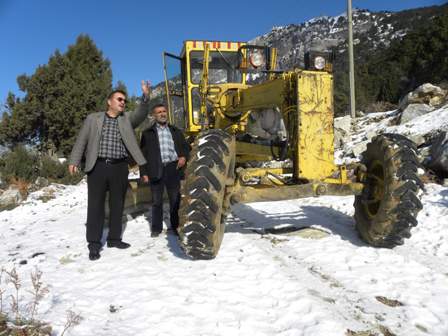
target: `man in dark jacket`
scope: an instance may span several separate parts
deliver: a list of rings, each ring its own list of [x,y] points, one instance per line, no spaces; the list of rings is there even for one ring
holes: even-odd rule
[[[186,163],[189,152],[189,146],[181,130],[167,122],[167,110],[164,104],[157,104],[152,109],[152,113],[155,123],[148,129],[143,132],[141,140],[141,150],[146,159],[147,163],[140,167],[140,172],[143,182],[150,183],[153,203],[152,212],[151,237],[157,237],[161,232],[163,228],[163,196],[164,188],[166,188],[169,200],[170,208],[170,220],[173,231],[176,235],[179,222],[178,213],[180,198],[180,181],[183,176],[183,169]]]

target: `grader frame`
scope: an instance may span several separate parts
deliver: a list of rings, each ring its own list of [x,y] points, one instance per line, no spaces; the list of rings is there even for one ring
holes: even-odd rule
[[[185,91],[185,103],[188,108],[185,114],[187,120],[185,130],[188,135],[196,135],[201,131],[200,118],[207,114],[205,110],[193,111],[192,92],[194,88],[199,87],[207,101],[211,103],[215,115],[213,124],[206,127],[224,129],[230,133],[244,132],[251,111],[266,108],[279,108],[289,134],[288,157],[293,160],[293,169],[263,168],[241,170],[238,172],[243,182],[251,177],[265,176],[272,173],[279,175],[292,172],[294,179],[313,181],[313,195],[338,194],[343,188],[327,187],[333,184],[346,186],[352,194],[361,192],[363,184],[355,183],[347,179],[347,171],[345,165],[339,166],[334,165],[333,100],[332,74],[324,71],[315,71],[297,70],[286,72],[275,72],[275,65],[271,63],[272,74],[271,79],[255,86],[246,85],[243,72],[241,83],[208,84],[207,70],[203,71],[200,84],[192,81],[189,53],[193,51],[203,52],[207,63],[210,54],[209,48],[220,51],[221,48],[227,51],[238,52],[237,48],[228,46],[236,45],[242,48],[246,44],[239,42],[218,42],[186,41],[180,59],[186,62],[183,87]],[[267,161],[273,159],[271,148],[260,144],[236,141],[236,163],[251,161]],[[180,94],[170,87],[170,80],[167,76],[166,84],[170,121],[174,123],[172,94]],[[247,201],[257,201],[253,198],[246,197]],[[193,117],[199,112],[201,117]]]
[[[284,71],[276,69],[276,49],[267,47],[248,45],[242,42],[196,41],[185,41],[180,56],[164,53],[165,83],[170,122],[183,129],[193,144],[193,151],[188,163],[185,183],[182,189],[179,232],[181,244],[187,254],[194,259],[210,259],[217,255],[223,237],[225,216],[232,203],[283,200],[322,195],[356,195],[358,199],[357,218],[364,218],[358,228],[362,237],[373,245],[390,247],[400,244],[415,223],[406,218],[407,224],[396,215],[388,214],[394,219],[380,218],[392,203],[401,204],[400,198],[387,201],[389,192],[409,182],[409,175],[394,184],[387,172],[390,163],[386,160],[380,163],[381,171],[369,172],[369,167],[362,163],[349,166],[334,164],[333,101],[333,79],[330,61],[318,53],[319,62],[307,58],[308,69],[295,69]],[[285,137],[281,140],[273,134],[269,139],[261,139],[247,134],[252,113],[263,113],[267,110],[274,110],[278,112],[284,125]],[[404,160],[413,162],[407,173],[412,173],[412,195],[416,194],[420,185],[414,162],[415,150],[409,140],[390,135],[384,146],[386,151],[398,143],[407,153]],[[406,208],[410,217],[414,218],[421,207],[420,201],[412,196],[411,205]],[[287,163],[280,167],[260,167],[260,163],[280,158]],[[252,77],[265,77],[260,83],[251,84],[247,81]],[[173,61],[177,67],[177,71],[173,71]]]

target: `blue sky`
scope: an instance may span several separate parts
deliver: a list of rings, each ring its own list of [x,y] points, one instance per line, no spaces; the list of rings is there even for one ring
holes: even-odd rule
[[[0,54],[0,102],[4,102],[9,90],[21,96],[16,81],[17,76],[24,73],[28,75],[33,73],[38,65],[45,64],[57,48],[64,53],[68,46],[74,43],[78,35],[82,33],[88,34],[111,62],[115,82],[121,79],[127,86],[130,94],[140,94],[139,79],[149,79],[155,84],[163,79],[161,53],[165,51],[178,54],[185,39],[228,40],[246,41],[270,31],[273,26],[282,26],[294,23],[298,24],[317,16],[326,15],[338,15],[346,10],[347,0],[293,0],[263,1],[241,0],[211,1],[198,0],[194,1],[180,0],[165,1],[161,0],[150,1],[80,0],[0,0],[0,29],[2,37],[2,46]],[[352,0],[353,7],[364,8],[375,11],[382,10],[398,11],[402,9],[444,4],[443,0]]]

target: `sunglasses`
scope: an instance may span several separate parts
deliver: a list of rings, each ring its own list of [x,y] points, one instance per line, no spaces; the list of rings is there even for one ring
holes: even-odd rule
[[[116,99],[120,102],[128,103],[127,102],[127,100],[125,98],[119,97]]]

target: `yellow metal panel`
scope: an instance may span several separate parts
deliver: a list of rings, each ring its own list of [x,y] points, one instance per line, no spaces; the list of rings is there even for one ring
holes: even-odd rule
[[[279,78],[262,83],[241,91],[237,107],[237,109],[243,110],[247,110],[259,108],[274,108],[281,105],[284,100],[286,94],[285,89],[285,81],[283,78]]]
[[[244,162],[249,160],[268,161],[273,159],[270,147],[257,144],[254,144],[245,142],[237,141],[236,144],[236,152],[237,162]]]
[[[322,72],[308,71],[304,71],[297,74],[297,79],[298,83],[297,87],[298,107],[299,135],[296,161],[298,169],[298,177],[311,180],[320,179],[330,176],[336,168],[333,162],[334,158],[333,107],[333,92],[332,75]]]
[[[190,52],[193,47],[193,41],[186,41],[184,46],[184,50],[186,59],[186,63],[187,87],[188,96],[186,108],[186,112],[188,116],[188,124],[187,131],[193,133],[200,131],[200,126],[195,124],[193,119],[192,102],[192,89],[198,85],[192,85],[190,80],[191,76],[190,69]]]
[[[192,50],[204,50],[205,44],[209,44],[210,50],[233,51],[236,51],[242,46],[246,44],[245,42],[235,41],[214,41],[194,40],[188,40],[184,42],[184,51],[188,52]]]

